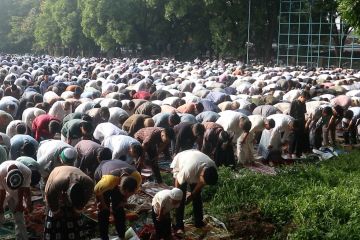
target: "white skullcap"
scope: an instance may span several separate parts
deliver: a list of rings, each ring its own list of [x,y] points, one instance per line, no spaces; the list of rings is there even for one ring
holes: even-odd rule
[[[179,201],[182,200],[183,196],[183,191],[178,188],[173,188],[171,191],[170,195],[171,199]]]
[[[71,148],[67,147],[69,148],[66,148],[61,152],[60,157],[63,163],[67,165],[72,165],[76,159],[77,157],[77,153],[75,149]]]

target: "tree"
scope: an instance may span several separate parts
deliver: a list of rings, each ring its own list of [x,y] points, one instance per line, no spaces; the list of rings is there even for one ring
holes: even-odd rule
[[[35,49],[39,51],[40,50],[44,50],[49,53],[55,56],[57,48],[61,45],[60,34],[60,29],[53,18],[53,13],[52,15],[51,7],[52,1],[42,1],[41,12],[36,21],[34,36],[35,34]]]
[[[252,6],[251,29],[253,29],[253,33],[250,41],[254,43],[255,54],[256,57],[261,58],[265,62],[269,61],[273,55],[273,51],[272,44],[277,41],[278,33],[278,20],[279,12],[280,0],[252,0]]]
[[[103,52],[106,52],[117,47],[117,43],[108,30],[108,25],[110,29],[115,23],[113,19],[111,22],[110,18],[116,15],[116,11],[119,10],[118,5],[121,1],[110,0],[110,1],[84,0],[80,0],[79,3],[81,11],[81,25],[85,36],[93,40],[100,47]],[[123,29],[123,33],[127,32]],[[118,26],[121,27],[121,25]]]
[[[29,14],[28,12],[27,16],[22,17],[18,16],[13,16],[10,21],[11,30],[9,34],[9,38],[14,46],[16,46],[17,51],[20,52],[31,52],[32,50],[33,44],[35,40],[34,34],[37,15],[38,14],[38,10],[35,6],[34,8],[30,9]]]
[[[79,54],[86,55],[92,54],[97,48],[92,40],[86,38],[82,30],[81,21],[81,16],[78,1],[68,0],[43,0],[40,13],[37,18],[35,28],[35,48],[49,53],[74,56]]]
[[[319,0],[315,2],[313,9],[313,13],[318,18],[322,18],[322,22],[331,23],[321,30],[325,33],[331,32],[332,35],[331,40],[335,46],[340,46],[340,48],[335,48],[335,54],[337,58],[343,53],[344,49],[341,47],[345,45],[345,42],[349,34],[352,30],[352,24],[345,23],[343,20],[344,15],[339,12],[341,8],[339,5],[339,1],[335,0]],[[353,2],[355,1],[350,1]]]
[[[77,5],[77,1],[71,0],[51,0],[51,11],[54,19],[60,31],[60,35],[61,43],[62,47],[69,49],[69,55],[73,55],[76,50],[78,49],[79,45],[79,40],[82,33],[80,22],[80,12]]]
[[[0,2],[0,51],[6,51],[7,48],[9,48],[10,42],[8,36],[9,32],[10,34],[11,27],[8,20],[10,19],[11,14],[9,10],[10,9],[11,9],[12,4],[12,0],[4,0]]]
[[[171,25],[171,29],[169,33],[169,42],[172,46],[173,51],[178,56],[182,56],[186,58],[193,57],[197,57],[200,55],[204,54],[212,48],[211,34],[210,32],[209,19],[210,15],[208,14],[207,7],[204,1],[178,0],[170,0],[165,5],[165,17]]]
[[[81,25],[86,36],[94,40],[97,45],[100,46],[103,52],[110,52],[119,54],[122,47],[136,51],[139,50],[145,54],[152,54],[159,50],[159,46],[163,44],[163,36],[168,34],[166,31],[170,28],[164,18],[164,0],[110,0],[106,1],[82,0],[80,2],[81,10]]]
[[[352,26],[358,31],[360,30],[360,1],[358,0],[340,0],[339,3],[338,9],[340,13],[342,18],[344,18],[348,24]]]
[[[248,24],[248,13],[249,1],[235,0],[220,1],[214,0],[190,1],[170,0],[166,7],[166,17],[172,21],[176,20],[187,24],[192,27],[184,32],[197,36],[198,41],[197,46],[202,42],[205,49],[211,49],[219,57],[244,57],[246,52],[246,48]],[[279,7],[279,0],[253,0],[251,8],[250,42],[255,42],[254,55],[263,56],[268,60],[271,56],[272,44],[276,38]]]

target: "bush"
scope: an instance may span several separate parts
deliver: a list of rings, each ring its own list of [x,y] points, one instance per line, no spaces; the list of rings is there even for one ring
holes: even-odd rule
[[[228,168],[219,168],[219,185],[204,190],[204,199],[208,200],[205,210],[210,214],[220,218],[225,222],[235,213],[241,211],[250,211],[258,208],[263,218],[276,226],[276,232],[268,238],[281,239],[285,238],[292,239],[358,239],[360,235],[360,162],[359,151],[354,153],[346,155],[317,164],[301,164],[282,168],[276,176],[270,176],[253,173],[247,170],[242,170],[236,174]],[[290,232],[288,226],[292,226]]]

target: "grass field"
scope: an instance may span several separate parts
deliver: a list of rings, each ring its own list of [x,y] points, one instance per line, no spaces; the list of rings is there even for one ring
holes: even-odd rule
[[[203,196],[205,204],[205,213],[216,217],[223,221],[234,235],[234,239],[360,239],[360,151],[356,151],[346,155],[321,162],[317,162],[297,164],[280,168],[276,176],[270,176],[253,173],[245,169],[235,173],[227,168],[219,168],[220,177],[217,186],[211,187],[207,186],[203,192]],[[192,210],[188,207],[188,213]]]

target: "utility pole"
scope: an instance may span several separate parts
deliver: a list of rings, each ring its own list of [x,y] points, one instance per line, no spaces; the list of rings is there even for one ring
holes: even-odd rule
[[[246,48],[247,54],[246,52],[247,57],[246,64],[250,63],[249,62],[249,56],[250,40],[250,29],[251,13],[251,0],[249,0],[248,9],[248,28],[247,39]]]

